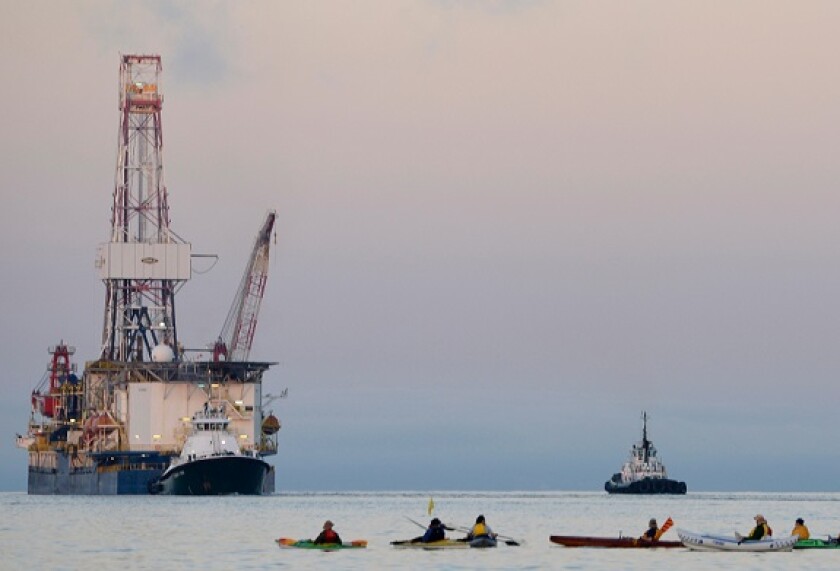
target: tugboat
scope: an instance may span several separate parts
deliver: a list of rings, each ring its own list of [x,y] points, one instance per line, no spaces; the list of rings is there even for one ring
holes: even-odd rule
[[[205,405],[204,410],[194,414],[191,421],[192,433],[187,439],[179,457],[175,458],[157,481],[150,483],[149,491],[154,494],[183,495],[258,495],[262,493],[264,481],[271,466],[256,455],[243,454],[234,434],[228,430],[229,421],[223,404],[217,408]]]
[[[629,460],[623,464],[621,472],[614,474],[610,480],[605,483],[605,490],[612,494],[639,494],[643,495],[656,494],[685,494],[688,490],[685,482],[669,479],[665,467],[657,456],[657,451],[647,436],[647,419],[646,412],[643,412],[643,425],[642,440],[633,445]]]

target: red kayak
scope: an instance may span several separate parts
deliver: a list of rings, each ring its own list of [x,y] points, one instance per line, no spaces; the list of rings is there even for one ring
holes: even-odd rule
[[[673,548],[684,547],[681,541],[643,541],[636,538],[628,537],[609,538],[603,537],[563,536],[556,536],[554,535],[549,537],[551,542],[569,547],[588,547],[611,548]]]

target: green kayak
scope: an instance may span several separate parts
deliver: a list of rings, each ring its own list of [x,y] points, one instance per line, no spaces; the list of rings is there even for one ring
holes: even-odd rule
[[[315,544],[311,539],[299,540],[288,538],[280,538],[275,540],[281,548],[287,548],[310,549],[325,551],[331,551],[345,549],[364,548],[368,545],[366,540],[354,540],[348,543],[336,544]]]
[[[835,549],[840,548],[840,544],[835,540],[808,539],[806,540],[800,540],[794,545],[794,549]]]

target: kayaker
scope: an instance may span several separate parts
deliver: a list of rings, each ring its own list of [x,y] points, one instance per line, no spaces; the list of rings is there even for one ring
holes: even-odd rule
[[[429,526],[423,536],[415,538],[410,541],[413,543],[429,543],[446,539],[445,534],[445,530],[448,529],[438,518],[431,519],[431,521]]]
[[[744,541],[755,541],[760,540],[765,537],[772,537],[772,531],[763,515],[757,514],[754,518],[756,525],[747,537],[737,534],[739,544]]]
[[[654,541],[658,540],[659,530],[656,519],[651,518],[649,522],[649,527],[639,539],[643,541]]]
[[[495,539],[498,535],[486,524],[484,515],[479,515],[476,519],[476,521],[468,533],[465,541],[470,541],[477,538],[484,537],[489,537]]]
[[[810,538],[810,533],[802,518],[797,518],[793,529],[790,535],[797,535],[800,540],[806,540]]]
[[[327,519],[323,525],[323,530],[313,542],[315,544],[334,544],[341,545],[342,541],[337,533],[333,529],[334,523]]]

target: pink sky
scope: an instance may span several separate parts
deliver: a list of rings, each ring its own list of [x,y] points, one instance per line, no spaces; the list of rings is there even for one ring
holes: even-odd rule
[[[435,463],[452,463],[450,487],[471,487],[468,464],[495,471],[499,488],[597,489],[618,468],[636,435],[641,409],[650,412],[654,439],[673,474],[697,489],[738,489],[760,465],[806,463],[806,480],[779,475],[767,489],[829,489],[837,460],[823,457],[818,439],[833,432],[838,397],[838,255],[840,82],[836,76],[840,4],[833,2],[481,2],[387,0],[355,2],[6,3],[0,10],[0,168],[3,287],[0,361],[5,365],[7,396],[0,405],[0,489],[22,489],[27,462],[10,437],[26,428],[27,400],[47,361],[46,347],[62,338],[78,347],[79,364],[98,352],[104,290],[92,266],[96,244],[107,239],[116,150],[118,54],[155,52],[163,56],[165,168],[174,228],[200,253],[219,253],[219,266],[189,283],[179,296],[180,337],[199,347],[218,334],[265,210],[278,210],[278,239],[253,358],[280,361],[267,380],[270,393],[289,386],[290,398],[276,410],[284,421],[278,488],[360,488],[384,463],[405,468],[377,486],[421,489]],[[333,431],[346,436],[342,454],[357,459],[345,482],[318,479],[325,457],[313,458],[310,447]],[[496,433],[494,451],[428,448],[421,438],[431,423],[444,439],[489,424]],[[759,442],[749,459],[730,443],[732,433]],[[581,469],[570,474],[562,459],[580,457]],[[707,465],[721,460],[729,465],[725,478]],[[413,454],[398,459],[403,442],[412,442]]]

